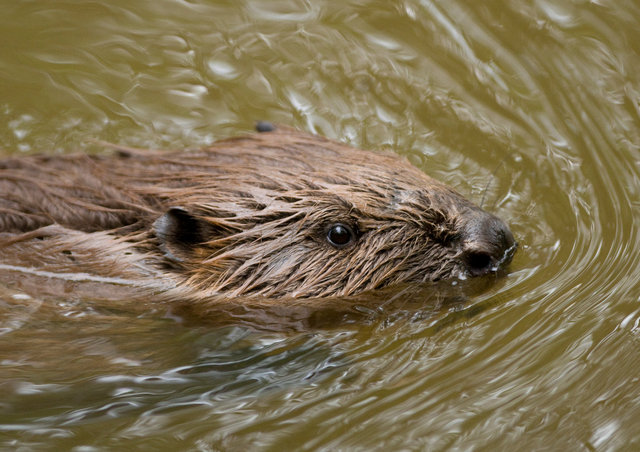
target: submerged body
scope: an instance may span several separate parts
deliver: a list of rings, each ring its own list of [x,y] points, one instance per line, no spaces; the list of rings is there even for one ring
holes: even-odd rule
[[[360,150],[317,136],[262,124],[263,133],[220,141],[205,150],[181,152],[120,150],[113,155],[27,156],[0,160],[0,263],[42,273],[80,273],[102,278],[132,282],[142,287],[180,297],[218,299],[236,297],[297,298],[347,296],[400,283],[415,283],[491,273],[510,260],[515,244],[512,234],[500,219],[479,209],[449,187],[429,177],[397,156]]]

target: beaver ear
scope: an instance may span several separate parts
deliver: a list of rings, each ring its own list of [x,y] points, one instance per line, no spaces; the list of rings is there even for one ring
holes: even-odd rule
[[[160,243],[160,247],[168,258],[175,261],[182,261],[191,257],[195,246],[204,242],[207,240],[207,226],[203,221],[198,219],[182,207],[170,207],[167,212],[156,220],[153,224],[154,232]]]

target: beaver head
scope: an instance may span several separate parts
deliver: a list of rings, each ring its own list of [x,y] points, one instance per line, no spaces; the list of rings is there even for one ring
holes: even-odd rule
[[[57,251],[81,266],[83,272],[161,280],[175,293],[199,297],[259,296],[268,298],[346,296],[399,283],[416,283],[489,274],[508,262],[515,247],[514,238],[503,221],[473,205],[452,189],[427,176],[398,156],[364,151],[320,137],[262,124],[259,129],[267,133],[221,141],[206,149],[191,152],[125,151],[109,156],[24,157],[2,162],[0,170],[0,230],[16,234],[44,227],[59,227],[55,244],[46,248],[48,254]],[[109,266],[100,263],[111,258]]]
[[[182,283],[200,294],[212,294],[308,297],[346,296],[399,283],[418,283],[449,278],[464,278],[492,273],[510,260],[515,244],[512,234],[503,221],[475,206],[450,188],[426,175],[396,156],[363,151],[314,136],[293,132],[280,131],[224,143],[214,147],[216,160],[225,161],[224,172],[212,179],[203,173],[203,182],[162,194],[174,204],[152,224],[154,233],[167,264],[184,278]],[[201,159],[198,154],[188,158]]]

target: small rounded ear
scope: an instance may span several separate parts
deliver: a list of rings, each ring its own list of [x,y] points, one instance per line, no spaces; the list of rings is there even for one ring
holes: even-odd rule
[[[188,259],[193,256],[196,246],[207,240],[207,224],[194,216],[182,207],[170,207],[167,212],[157,219],[153,224],[154,231],[160,243],[160,247],[167,257],[172,260],[180,262]]]

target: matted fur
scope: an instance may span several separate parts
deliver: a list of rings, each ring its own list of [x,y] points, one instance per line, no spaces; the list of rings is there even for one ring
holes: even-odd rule
[[[474,246],[494,247],[497,262],[514,243],[505,225],[500,244],[469,238],[470,224],[488,216],[493,223],[500,221],[474,206],[453,190],[429,177],[397,156],[359,150],[321,137],[281,128],[276,131],[220,141],[206,149],[187,152],[122,150],[112,155],[32,156],[0,160],[0,255],[2,262],[59,272],[76,272],[130,280],[174,295],[201,298],[256,296],[271,298],[345,296],[398,283],[421,282],[468,275],[463,253]],[[327,241],[327,230],[337,223],[348,225],[357,236],[347,247],[337,248]],[[166,234],[162,221],[174,207],[195,230]]]

